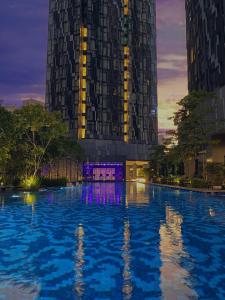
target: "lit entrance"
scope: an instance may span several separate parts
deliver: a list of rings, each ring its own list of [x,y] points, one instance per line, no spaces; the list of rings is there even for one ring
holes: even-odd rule
[[[126,161],[126,180],[129,181],[134,181],[145,182],[146,175],[145,174],[145,169],[148,168],[149,164],[148,161]]]
[[[124,181],[125,179],[125,167],[123,163],[119,163],[101,162],[97,163],[95,162],[91,162],[89,163],[84,163],[83,168],[83,177],[85,181]]]

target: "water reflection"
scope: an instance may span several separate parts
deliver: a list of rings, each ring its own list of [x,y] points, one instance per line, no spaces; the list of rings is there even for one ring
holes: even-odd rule
[[[0,290],[0,294],[1,296],[4,295],[4,298],[0,297],[1,299],[18,300],[24,299],[28,300],[32,300],[37,299],[40,293],[41,288],[39,284],[35,283],[31,284],[33,285],[28,285],[24,283],[23,284],[19,284],[19,283],[9,279],[10,280],[1,282]]]
[[[132,289],[131,274],[131,264],[130,245],[130,234],[129,221],[125,221],[124,224],[124,244],[122,250],[122,256],[124,261],[123,280],[124,280],[123,285],[123,291],[124,299],[128,300],[131,299],[132,295]]]
[[[119,183],[113,183],[109,182],[107,183],[96,183],[89,185],[84,185],[82,188],[82,199],[88,204],[96,203],[99,204],[112,204],[121,205],[124,192],[124,185]]]
[[[75,282],[75,290],[79,297],[83,297],[82,296],[84,292],[84,285],[83,272],[84,262],[85,264],[84,257],[84,241],[83,243],[84,235],[84,230],[82,224],[79,224],[78,228],[76,233],[78,246],[76,254],[75,275],[76,273]]]
[[[125,184],[121,183],[103,182],[95,183],[84,185],[82,187],[82,198],[85,203],[90,205],[94,203],[99,204],[108,205],[106,204],[120,205],[125,203],[126,207],[132,204],[139,205],[145,205],[149,204],[149,186],[143,183],[137,182],[129,182]]]
[[[36,195],[34,194],[32,194],[28,192],[26,193],[24,193],[23,199],[25,204],[32,207],[32,216],[35,211],[35,209]]]
[[[34,194],[32,194],[28,192],[29,193],[25,193],[23,199],[24,199],[24,203],[27,205],[31,205],[31,206],[35,204],[36,200],[36,195]]]
[[[149,198],[149,194],[148,192],[149,188],[147,184],[137,182],[133,183],[134,182],[130,183],[128,183],[130,182],[126,183],[126,206],[129,206],[129,204],[133,204],[140,205],[148,204],[150,199]]]
[[[2,210],[4,209],[5,203],[4,197],[0,195],[0,206]]]
[[[181,261],[182,257],[187,257],[188,255],[184,250],[182,236],[182,227],[181,227],[183,220],[182,216],[169,207],[166,207],[166,223],[160,225],[160,253],[162,264],[162,266],[160,270],[161,274],[160,278],[162,295],[164,299],[172,300],[177,299],[189,299],[197,296],[195,292],[191,287],[190,280],[191,276],[187,270],[181,266]]]

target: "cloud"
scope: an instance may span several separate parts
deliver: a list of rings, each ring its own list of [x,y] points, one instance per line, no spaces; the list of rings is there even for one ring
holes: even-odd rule
[[[172,120],[168,120],[177,109],[177,101],[187,94],[187,69],[186,46],[185,12],[185,2],[180,0],[161,0],[157,2],[157,41],[158,63],[158,81],[159,125],[159,129],[173,128],[173,124]]]
[[[159,119],[159,128],[161,129],[166,128],[170,129],[174,128],[172,120],[168,119],[173,116],[174,113],[178,108],[177,102],[184,97],[187,93],[187,81],[186,77],[174,77],[167,80],[165,80],[160,84],[160,88],[158,90],[158,109],[160,118]]]
[[[32,95],[38,95],[42,98],[45,93],[45,78],[47,35],[47,25],[48,5],[46,0],[34,0],[36,1],[24,0],[17,1],[15,0],[8,0],[2,3],[1,2],[0,19],[0,25],[1,29],[0,34],[0,67],[0,98],[4,99],[8,102],[16,102],[21,100],[21,95],[25,94]]]

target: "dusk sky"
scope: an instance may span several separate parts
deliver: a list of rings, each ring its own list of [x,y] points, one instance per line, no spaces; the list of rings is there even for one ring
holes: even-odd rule
[[[48,0],[8,0],[1,3],[0,16],[0,99],[9,104],[18,103],[23,99],[32,98],[39,99],[44,101],[47,36]],[[176,108],[176,101],[187,93],[185,34],[185,23],[184,0],[157,0],[157,6],[158,64],[158,89],[159,111],[159,128],[169,128],[173,125],[168,119],[173,113]]]

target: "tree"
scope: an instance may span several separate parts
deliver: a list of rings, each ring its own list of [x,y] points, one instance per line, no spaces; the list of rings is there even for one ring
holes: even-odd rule
[[[47,153],[47,159],[50,163],[60,159],[67,158],[71,159],[73,161],[77,161],[79,162],[84,160],[85,158],[85,154],[84,150],[77,141],[69,137],[66,136],[59,139],[55,139],[53,142],[49,147]]]
[[[67,127],[62,121],[60,113],[56,112],[49,112],[44,109],[41,105],[35,104],[29,104],[20,109],[15,112],[16,129],[19,134],[20,145],[23,145],[19,148],[23,149],[23,156],[26,162],[25,166],[25,178],[34,177],[38,175],[38,173],[46,161],[49,148],[57,140],[66,136],[67,134]]]
[[[0,177],[5,179],[7,170],[6,170],[10,159],[11,159],[12,155],[11,151],[15,146],[17,142],[17,135],[14,126],[15,121],[12,113],[6,110],[4,107],[0,106]]]
[[[221,163],[216,163],[210,162],[212,163],[207,163],[206,168],[207,176],[207,180],[213,185],[222,185],[224,180],[225,170],[225,168],[223,164]]]
[[[60,113],[56,112],[48,112],[40,105],[30,104],[12,113],[0,106],[0,181],[9,184],[22,183],[27,187],[36,186],[38,178],[44,165],[48,165],[58,160],[66,158],[77,163],[85,158],[84,151],[77,141],[69,137],[67,126],[61,119]]]
[[[154,146],[150,154],[149,161],[150,159],[150,168],[154,170],[155,174],[159,176],[160,175],[167,175],[168,171],[168,167],[167,156],[166,152],[167,150],[165,145],[157,145],[155,146]]]
[[[176,129],[174,135],[178,142],[178,146],[177,149],[180,156],[184,159],[192,159],[197,157],[199,153],[207,148],[211,144],[216,143],[216,141],[213,141],[211,137],[214,127],[214,122],[210,120],[210,114],[214,108],[209,103],[213,102],[208,100],[215,98],[215,95],[212,93],[201,91],[199,92],[193,92],[186,96],[178,102],[179,109],[172,118]]]

